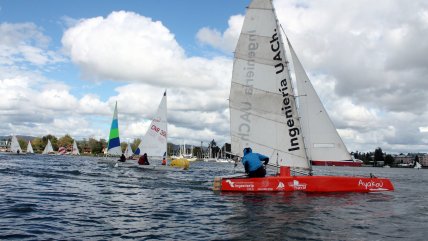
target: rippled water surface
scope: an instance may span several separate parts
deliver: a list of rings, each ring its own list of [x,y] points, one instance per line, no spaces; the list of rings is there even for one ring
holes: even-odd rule
[[[151,240],[165,239],[170,240],[390,240],[425,240],[428,233],[428,170],[384,168],[348,168],[344,167],[314,168],[317,174],[369,175],[369,173],[390,178],[395,186],[396,192],[361,194],[350,193],[342,194],[270,193],[257,194],[241,193],[216,194],[211,189],[214,176],[234,174],[233,164],[197,162],[191,164],[190,170],[182,172],[145,170],[131,165],[115,167],[92,157],[47,156],[39,155],[12,155],[0,154],[0,240],[118,240],[122,239]]]

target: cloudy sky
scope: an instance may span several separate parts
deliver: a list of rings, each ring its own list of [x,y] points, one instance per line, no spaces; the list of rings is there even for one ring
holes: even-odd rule
[[[132,1],[106,0],[42,1],[0,0],[0,136],[13,134],[39,136],[50,134],[61,136],[67,133],[78,139],[91,137],[107,139],[115,101],[118,101],[120,134],[122,140],[130,140],[143,136],[160,101],[164,90],[168,90],[168,120],[169,142],[200,145],[214,139],[220,144],[230,141],[228,101],[234,50],[249,0],[185,0],[181,1],[155,0]],[[428,2],[423,0],[404,1],[398,0],[356,0],[352,1],[334,0],[274,0],[279,20],[284,28],[339,132],[350,151],[372,151],[379,146],[385,151],[394,153],[428,151],[428,85]]]

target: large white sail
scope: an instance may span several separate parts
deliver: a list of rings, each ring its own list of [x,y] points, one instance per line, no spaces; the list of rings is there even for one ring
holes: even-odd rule
[[[52,145],[49,139],[48,142],[43,152],[41,153],[44,154],[48,154],[54,152],[53,149]]]
[[[162,99],[159,105],[157,112],[152,121],[147,131],[137,149],[135,152],[136,154],[143,155],[145,152],[149,156],[161,157],[164,156],[167,150],[167,100],[166,91],[165,91]]]
[[[309,168],[299,120],[284,47],[276,17],[271,0],[253,0],[248,8],[235,53],[229,102],[230,112],[232,147],[233,153],[242,155],[243,148],[250,147],[256,152],[269,156],[272,161],[278,160],[280,165],[294,167]]]
[[[34,153],[32,146],[30,141],[28,141],[26,153]]]
[[[79,149],[78,149],[76,141],[74,140],[71,154],[74,155],[80,155]]]
[[[309,79],[291,44],[287,38],[294,67],[299,98],[299,111],[305,144],[307,148],[308,158],[314,161],[338,161],[351,160],[351,157],[347,149],[327,113],[319,97]]]
[[[11,144],[10,149],[12,153],[22,153],[22,150],[16,136],[12,136]]]

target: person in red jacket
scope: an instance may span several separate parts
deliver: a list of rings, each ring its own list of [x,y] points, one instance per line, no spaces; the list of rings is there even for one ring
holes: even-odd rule
[[[138,163],[140,165],[150,165],[150,164],[147,157],[147,153],[145,153],[139,158]]]

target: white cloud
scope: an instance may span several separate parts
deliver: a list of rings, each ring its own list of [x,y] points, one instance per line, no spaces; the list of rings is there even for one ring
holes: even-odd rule
[[[197,38],[200,43],[209,45],[215,48],[217,48],[228,54],[233,52],[236,46],[241,29],[244,20],[244,16],[240,15],[234,15],[229,18],[228,23],[228,27],[222,34],[219,30],[206,27],[200,29],[197,34]]]
[[[12,65],[20,63],[26,63],[39,66],[63,61],[63,58],[58,54],[48,49],[50,39],[42,33],[42,30],[32,23],[20,23],[16,24],[10,23],[0,23],[0,64],[7,65]]]
[[[218,77],[212,73],[222,73],[225,61],[222,57],[210,60],[196,57],[186,57],[184,51],[175,39],[174,35],[159,21],[130,12],[121,11],[113,12],[105,18],[101,17],[80,20],[75,26],[68,29],[64,34],[62,40],[65,49],[69,54],[73,62],[80,67],[84,78],[99,81],[106,79],[111,79],[119,81],[130,81],[165,87],[178,87],[209,88],[215,86]]]

